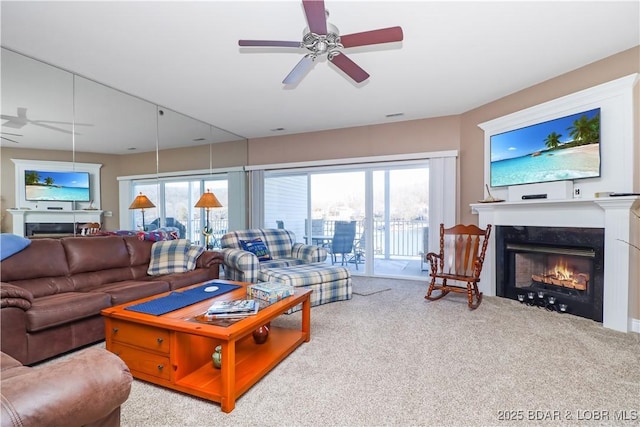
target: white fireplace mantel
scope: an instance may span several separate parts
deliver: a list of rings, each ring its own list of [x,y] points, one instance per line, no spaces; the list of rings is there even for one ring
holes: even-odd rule
[[[640,197],[634,196],[588,199],[544,200],[492,203],[480,203],[471,205],[473,212],[479,214],[479,225],[483,228],[490,224],[494,227],[503,225],[510,226],[580,227],[591,228],[603,228],[605,232],[605,251],[603,317],[603,326],[609,328],[626,332],[632,331],[640,332],[640,320],[633,318],[633,314],[640,306],[640,266],[640,251],[632,246],[640,247],[640,221],[637,213],[640,208]],[[481,276],[480,289],[485,295],[496,296],[495,233],[492,233]]]
[[[20,209],[6,209],[13,216],[13,234],[25,237],[25,223],[42,223],[46,222],[55,223],[86,223],[93,222],[102,223],[103,210],[90,210],[86,209],[80,210],[42,210]]]

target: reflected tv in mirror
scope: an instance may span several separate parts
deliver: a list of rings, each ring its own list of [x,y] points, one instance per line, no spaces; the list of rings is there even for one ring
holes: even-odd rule
[[[494,187],[599,177],[601,173],[600,128],[600,109],[597,108],[526,127],[490,136],[490,185]]]
[[[53,201],[90,202],[89,172],[61,171],[57,171],[25,170],[25,199],[28,201]]]

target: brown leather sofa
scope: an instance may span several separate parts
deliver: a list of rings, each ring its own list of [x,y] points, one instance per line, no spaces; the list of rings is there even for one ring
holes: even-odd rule
[[[49,427],[86,426],[120,426],[120,408],[129,396],[132,381],[132,377],[125,363],[118,357],[102,348],[90,348],[81,351],[65,360],[57,360],[33,368],[24,366],[18,361],[4,353],[0,353],[1,380],[0,385],[0,426],[45,426]]]
[[[209,280],[218,278],[222,256],[219,252],[206,251],[198,258],[195,270],[159,276],[149,276],[147,272],[153,242],[139,239],[134,236],[107,236],[103,237],[68,237],[60,239],[35,239],[28,247],[0,262],[0,350],[26,365],[31,364],[104,339],[104,321],[100,313],[102,309]]]

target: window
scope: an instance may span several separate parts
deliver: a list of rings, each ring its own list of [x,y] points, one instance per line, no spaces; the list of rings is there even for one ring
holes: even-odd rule
[[[219,239],[228,230],[228,182],[225,174],[217,176],[208,176],[204,178],[176,178],[160,180],[152,182],[146,181],[134,181],[131,186],[132,192],[132,197],[140,192],[146,195],[157,207],[145,210],[145,225],[147,230],[151,230],[161,227],[173,227],[177,229],[180,237],[199,244],[205,245],[205,236],[202,232],[206,225],[207,214],[205,209],[194,207],[204,191],[210,189],[223,206],[219,208],[212,208],[209,213],[210,228],[212,232],[210,244],[214,247],[219,247]],[[131,212],[136,229],[142,229],[142,216],[139,209]]]

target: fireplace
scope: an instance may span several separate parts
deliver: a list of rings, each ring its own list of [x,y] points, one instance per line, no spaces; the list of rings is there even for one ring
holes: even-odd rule
[[[598,321],[603,322],[604,262],[604,229],[598,228],[511,226],[497,226],[495,235],[496,249],[496,266],[500,266],[496,271],[496,295],[517,300],[526,304],[545,308],[549,310],[568,313]]]
[[[25,223],[25,237],[31,238],[48,237],[62,237],[72,235],[77,232],[74,223],[61,223],[42,222],[38,223]]]

